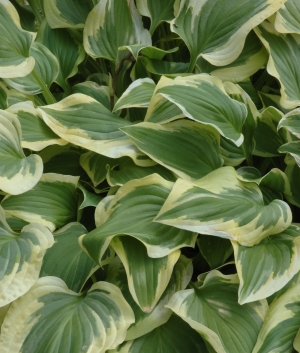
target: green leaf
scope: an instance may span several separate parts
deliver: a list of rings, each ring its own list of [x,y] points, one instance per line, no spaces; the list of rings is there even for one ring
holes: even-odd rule
[[[26,30],[32,32],[34,32],[36,27],[35,28],[35,23],[36,19],[35,16],[32,11],[29,10],[27,6],[25,7],[19,4],[17,0],[10,0],[10,1],[13,5],[17,11],[19,15],[21,24],[21,27]]]
[[[64,91],[70,93],[69,83],[67,79],[74,76],[78,70],[78,65],[83,61],[85,57],[85,53],[82,45],[78,45],[72,38],[66,29],[52,29],[45,20],[39,29],[37,40],[46,46],[52,53],[56,58],[59,64],[59,72],[57,77],[55,81],[62,87]]]
[[[212,236],[201,234],[197,240],[197,244],[202,255],[205,259],[209,265],[211,269],[215,269],[223,265],[228,258],[233,252],[232,246],[229,240],[218,237]]]
[[[131,237],[124,236],[122,237],[116,237],[111,241],[111,245],[121,260],[125,268],[130,292],[136,303],[140,306],[141,310],[147,313],[151,312],[155,306],[169,283],[174,266],[180,255],[180,251],[176,250],[168,255],[160,258],[150,258],[147,254],[147,249],[141,242]]]
[[[249,303],[242,306],[237,303],[238,280],[236,275],[222,275],[219,271],[213,270],[206,277],[202,286],[196,284],[195,289],[180,291],[174,294],[167,306],[171,309],[184,320],[206,340],[214,349],[217,353],[241,353],[239,352],[251,353],[254,346],[264,318],[267,308],[266,300],[253,303]]]
[[[54,241],[52,234],[45,226],[34,223],[24,226],[19,234],[12,231],[6,221],[3,208],[0,206],[0,267],[0,307],[4,306],[25,294],[36,281],[38,279],[40,270],[42,265],[42,261],[45,250],[53,245]]]
[[[155,88],[155,84],[153,80],[148,78],[140,79],[133,82],[126,90],[118,100],[114,107],[114,112],[121,109],[133,107],[148,107]]]
[[[231,141],[221,136],[220,143],[220,155],[221,157],[224,161],[224,165],[231,166],[237,166],[241,164],[245,159],[245,156],[241,148],[237,146]]]
[[[126,340],[132,340],[142,336],[150,332],[157,327],[166,323],[173,312],[169,309],[165,308],[165,304],[167,304],[172,295],[179,290],[185,289],[189,282],[192,276],[193,268],[191,260],[182,255],[181,255],[175,265],[168,285],[154,309],[149,313],[143,312],[133,299],[129,291],[126,273],[121,261],[118,257],[115,257],[108,267],[107,279],[106,280],[114,284],[121,289],[122,293],[134,312],[135,318],[135,323],[131,325],[126,334]]]
[[[31,101],[27,101],[25,102],[21,102],[9,107],[8,111],[16,114],[21,125],[22,131],[22,139],[21,144],[23,148],[27,148],[35,151],[39,151],[51,145],[66,145],[67,141],[63,140],[50,129],[44,122],[38,113]]]
[[[85,51],[91,56],[95,58],[100,57],[116,62],[122,59],[118,57],[118,49],[123,46],[129,46],[135,44],[146,45],[151,45],[151,38],[149,32],[143,28],[143,25],[141,17],[137,11],[133,0],[121,0],[117,1],[107,0],[101,0],[93,9],[88,16],[85,24],[83,37]]]
[[[212,64],[218,66],[227,65],[234,61],[239,56],[242,51],[247,34],[255,27],[265,19],[277,11],[286,0],[255,0],[241,3],[239,0],[233,0],[229,3],[225,0],[214,0],[198,2],[194,0],[182,0],[176,17],[171,23],[171,30],[179,35],[184,41],[189,49],[191,57],[190,70],[193,70],[197,59],[201,56]]]
[[[291,195],[286,195],[287,200],[291,203],[299,207],[300,207],[300,190],[299,186],[300,174],[300,169],[299,165],[295,162],[294,158],[292,158],[292,162],[289,162],[285,170],[285,173],[288,177],[291,189]]]
[[[67,0],[63,1],[55,0],[46,0],[44,3],[44,9],[47,21],[52,28],[83,28],[86,19],[89,13],[93,7],[93,0],[87,0],[84,1],[80,0]]]
[[[217,131],[210,126],[203,125],[196,122],[183,120],[179,120],[168,124],[162,125],[146,122],[140,123],[129,127],[121,128],[132,140],[140,150],[146,154],[155,161],[175,173],[182,178],[189,180],[193,180],[201,178],[210,172],[221,167],[223,162],[219,155],[219,145],[220,137]]]
[[[240,82],[248,78],[254,74],[266,64],[268,58],[268,54],[266,50],[253,31],[251,31],[247,36],[244,47],[241,53],[238,58],[231,63],[227,65],[221,66],[215,66],[206,61],[202,56],[197,61],[196,68],[201,72],[210,73],[210,74],[219,78],[223,81]]]
[[[80,238],[81,245],[97,263],[101,263],[101,259],[111,240],[117,235],[129,235],[139,240],[146,246],[148,255],[153,258],[158,258],[163,257],[180,248],[186,246],[194,247],[197,234],[191,232],[183,231],[170,226],[164,226],[152,221],[165,201],[172,187],[172,183],[165,180],[157,174],[154,174],[141,179],[131,181],[120,187],[115,196],[106,204],[100,205],[101,208],[98,213],[96,208],[96,220],[97,228]]]
[[[75,177],[67,175],[53,174],[43,174],[38,183],[30,190],[19,195],[14,196],[8,195],[2,200],[1,204],[7,214],[14,216],[29,222],[34,222],[42,224],[46,226],[52,231],[68,223],[76,220],[77,212],[77,208],[76,189],[79,177]]]
[[[156,92],[179,107],[186,117],[191,119],[214,127],[223,136],[232,141],[239,147],[243,142],[242,127],[247,115],[247,111],[245,105],[230,98],[227,94],[221,80],[215,77],[210,76],[206,74],[183,77],[178,77],[174,80],[169,80],[164,77],[161,78],[162,86]]]
[[[108,349],[117,347],[124,340],[127,328],[134,322],[133,312],[116,286],[106,282],[98,282],[93,285],[88,292],[78,294],[68,289],[66,285],[61,279],[54,277],[45,277],[39,279],[29,292],[11,305],[2,326],[0,349],[2,353],[37,352],[80,352],[84,350],[93,353],[104,353]]]
[[[277,126],[279,122],[283,115],[283,113],[277,109],[273,107],[269,107],[262,111],[257,127],[254,133],[255,145],[255,150],[253,154],[259,156],[264,157],[268,157],[279,156],[278,148],[284,143],[286,142],[283,138],[282,134],[277,131]],[[264,137],[268,136],[268,138]]]
[[[232,242],[234,248],[237,271],[240,279],[239,296],[239,303],[242,304],[266,298],[285,286],[289,281],[300,269],[300,259],[299,255],[300,249],[300,228],[294,225],[290,225],[287,229],[280,233],[271,236],[263,240],[258,244],[251,247],[240,246],[237,242]]]
[[[78,189],[80,189],[82,193],[82,197],[83,199],[81,203],[79,205],[79,210],[83,209],[83,208],[91,206],[96,207],[102,199],[102,197],[94,193],[89,191],[86,189],[80,184],[78,185]]]
[[[30,49],[30,54],[35,60],[35,65],[34,70],[41,78],[48,87],[54,82],[58,75],[59,67],[58,62],[56,58],[47,47],[40,43],[34,42]],[[27,94],[38,94],[43,92],[43,89],[35,79],[33,74],[29,72],[29,74],[23,77],[16,78],[4,79],[5,82],[22,93]]]
[[[297,107],[300,103],[300,86],[298,80],[300,74],[299,61],[298,61],[300,50],[299,45],[294,37],[290,34],[279,34],[269,22],[263,22],[256,30],[256,32],[270,54],[267,69],[269,74],[275,77],[279,80],[281,86],[280,93],[281,93],[280,104],[287,109],[292,109]]]
[[[293,342],[300,325],[299,291],[300,285],[297,284],[286,292],[272,303],[267,313],[261,330],[258,336],[257,342],[253,350],[253,353],[273,353],[280,352],[293,353]]]
[[[168,321],[164,325],[160,326],[149,333],[132,341],[124,343],[115,350],[108,352],[111,353],[140,353],[149,351],[159,353],[191,352],[196,353],[209,353],[204,341],[200,335],[181,319],[175,315],[172,315]]]
[[[287,153],[291,155],[295,160],[299,167],[300,167],[300,141],[294,141],[285,144],[280,147],[279,147],[278,151],[281,153]]]
[[[210,173],[201,179],[195,182],[179,179],[175,183],[171,192],[163,206],[154,221],[179,228],[204,234],[218,236],[227,239],[238,241],[241,245],[252,246],[258,243],[264,238],[270,235],[280,233],[290,225],[292,218],[291,210],[287,204],[280,200],[274,200],[268,205],[264,205],[262,194],[257,185],[253,183],[243,183],[237,179],[235,170],[231,167],[224,167]]]
[[[29,74],[33,69],[35,65],[35,60],[30,54],[30,48],[35,38],[36,34],[22,29],[20,23],[20,19],[17,11],[13,5],[7,0],[0,0],[0,45],[1,49],[0,54],[0,77],[5,78],[23,77]]]
[[[134,159],[141,154],[129,139],[119,128],[133,124],[117,116],[112,113],[100,103],[88,96],[81,94],[73,94],[55,104],[45,106],[39,109],[46,124],[59,136],[65,140],[79,146],[100,154],[113,158],[117,158],[126,155]]]
[[[287,0],[283,6],[277,11],[276,15],[276,19],[274,24],[277,31],[281,33],[295,33],[300,34],[300,6],[299,2],[296,0]]]
[[[119,165],[115,169],[112,167],[108,167],[106,178],[110,186],[120,185],[120,186],[125,184],[133,179],[140,179],[147,176],[155,173],[161,175],[164,179],[175,182],[176,178],[173,173],[169,170],[160,165],[156,165],[147,167],[141,167],[136,165],[129,157],[124,157],[119,160]]]
[[[174,78],[178,76],[184,76],[189,75],[191,74],[187,73],[189,65],[188,63],[180,62],[171,62],[154,59],[151,59],[146,57],[142,57],[139,59],[145,67],[147,71],[153,74],[162,76],[163,74],[167,77]]]
[[[88,232],[85,227],[79,223],[74,222],[66,225],[61,228],[53,234],[55,242],[51,248],[47,250],[44,256],[41,270],[40,277],[51,276],[55,276],[61,278],[66,284],[68,288],[76,292],[80,292],[86,281],[99,266],[82,250],[78,243],[78,237]]]
[[[137,8],[140,14],[147,17],[151,18],[151,25],[149,30],[152,35],[157,26],[163,21],[171,21],[174,17],[174,0],[165,0],[154,3],[153,1],[149,0],[137,0]]]
[[[14,114],[4,111],[0,111],[0,156],[1,160],[0,173],[0,189],[13,195],[24,193],[34,187],[39,180],[43,172],[43,164],[41,158],[37,155],[33,154],[26,157],[21,146],[21,140],[22,132],[20,123]]]
[[[299,139],[300,137],[300,109],[298,108],[289,112],[282,117],[278,124],[278,129],[284,128],[288,130],[288,131]]]

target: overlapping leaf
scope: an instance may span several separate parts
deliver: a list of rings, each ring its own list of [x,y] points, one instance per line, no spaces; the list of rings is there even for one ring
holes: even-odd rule
[[[290,225],[292,218],[291,210],[287,204],[280,200],[275,200],[265,206],[263,200],[262,194],[256,184],[242,183],[237,179],[235,170],[231,167],[225,167],[212,172],[198,181],[194,182],[178,179],[166,201],[155,219],[156,222],[171,225],[178,228],[221,237],[237,241],[242,245],[251,246],[258,243],[264,238],[272,234],[276,234],[284,230]]]
[[[190,52],[191,57],[190,62],[190,70],[194,68],[197,59],[200,55],[206,60],[215,65],[220,66],[229,64],[235,60],[242,51],[246,37],[250,30],[277,11],[286,0],[278,0],[274,1],[263,0],[247,1],[242,3],[238,0],[234,0],[229,2],[225,0],[214,0],[197,2],[196,0],[182,0],[176,17],[171,23],[171,30],[179,35],[185,42]]]
[[[24,193],[34,187],[39,180],[43,172],[43,166],[42,159],[37,155],[33,154],[26,157],[21,146],[22,131],[20,123],[14,114],[4,111],[0,111],[0,155],[1,159],[0,172],[0,189],[13,195]]]
[[[34,222],[42,224],[53,230],[75,220],[77,216],[77,208],[76,189],[79,177],[50,173],[48,174],[43,174],[39,182],[30,190],[19,195],[8,195],[2,200],[1,204],[7,214],[11,215],[29,222]]]
[[[109,245],[112,238],[117,235],[127,234],[136,238],[146,246],[148,255],[153,258],[158,258],[166,256],[177,249],[186,246],[194,246],[197,234],[177,229],[171,226],[162,225],[152,221],[165,201],[172,187],[173,183],[165,180],[157,174],[154,174],[144,178],[130,181],[121,187],[113,198],[110,198],[108,203],[104,205],[100,212],[96,217],[101,219],[100,223],[96,218],[97,228],[80,238],[81,245],[97,263],[100,263],[104,252]]]
[[[117,347],[124,340],[127,328],[134,322],[133,312],[117,287],[107,282],[97,282],[85,293],[78,294],[68,289],[66,285],[61,279],[54,277],[45,277],[39,279],[29,292],[11,305],[2,326],[0,346],[1,352],[6,353],[32,352],[42,351],[46,353],[55,352],[80,352],[88,349],[90,353],[104,353],[108,349]]]
[[[36,223],[32,223],[24,227],[20,234],[13,232],[6,221],[4,210],[0,207],[0,268],[0,307],[4,306],[25,294],[36,281],[38,279],[45,250],[53,245],[54,241],[53,237],[49,230],[44,226]]]
[[[215,351],[219,353],[252,353],[259,332],[267,309],[267,304],[265,300],[246,304],[242,306],[237,303],[238,280],[236,275],[232,275],[226,276],[213,269],[206,277],[202,286],[196,284],[194,289],[189,289],[175,293],[169,302],[167,307],[171,309],[184,320],[204,338],[208,341]]]
[[[276,14],[275,27],[278,32],[283,33],[295,33],[300,34],[300,9],[299,2],[296,0],[287,0],[283,6],[278,10]]]

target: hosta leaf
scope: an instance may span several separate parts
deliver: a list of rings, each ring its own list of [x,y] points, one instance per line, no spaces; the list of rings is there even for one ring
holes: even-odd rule
[[[254,346],[264,318],[267,308],[266,300],[253,303],[249,303],[242,306],[237,303],[238,280],[236,275],[224,276],[219,271],[213,270],[206,277],[202,286],[196,285],[195,289],[186,290],[175,293],[169,302],[167,307],[171,309],[184,320],[194,329],[219,353],[241,353],[239,352],[251,353]]]
[[[189,282],[192,276],[193,268],[191,260],[182,255],[181,255],[175,265],[169,282],[163,294],[154,309],[149,313],[143,312],[133,299],[129,291],[127,279],[125,270],[119,258],[115,257],[108,267],[107,281],[114,284],[121,289],[122,293],[134,312],[135,318],[135,323],[131,325],[126,334],[126,340],[132,340],[144,335],[161,325],[167,322],[173,312],[169,309],[165,308],[165,304],[167,304],[172,295],[179,290],[185,289]]]
[[[299,294],[300,284],[297,284],[282,295],[271,304],[266,316],[261,330],[258,336],[257,342],[253,350],[253,353],[272,353],[283,352],[290,353],[294,352],[293,347],[293,342],[300,325],[300,313],[299,300],[300,302]]]
[[[300,34],[300,5],[298,1],[296,0],[287,0],[283,6],[278,10],[276,14],[275,27],[278,32],[285,33],[296,33]]]
[[[92,273],[99,267],[87,254],[83,252],[78,243],[78,237],[88,232],[85,227],[79,223],[73,222],[61,228],[53,234],[55,242],[51,248],[47,250],[43,259],[43,263],[40,274],[40,277],[51,276],[55,276],[61,278],[66,284],[68,288],[79,293],[83,286]]]
[[[263,157],[268,157],[279,156],[278,148],[284,143],[286,142],[281,134],[277,130],[277,126],[279,122],[283,115],[283,113],[277,109],[273,107],[269,107],[262,111],[257,127],[254,133],[255,145],[255,149],[254,154]],[[268,138],[264,137],[268,136]]]
[[[171,21],[174,17],[174,0],[165,0],[155,3],[150,0],[137,0],[137,8],[140,14],[147,17],[151,18],[151,25],[149,30],[151,34],[152,34],[161,21]]]
[[[69,85],[67,79],[74,76],[78,70],[78,65],[83,61],[85,57],[85,53],[82,45],[78,45],[72,38],[70,34],[64,29],[52,29],[45,20],[39,29],[37,40],[46,46],[53,54],[56,58],[59,64],[59,72],[57,77],[55,81],[62,87],[65,92],[69,92],[70,90]]]
[[[145,67],[147,71],[153,74],[162,76],[163,75],[167,77],[174,78],[178,76],[187,76],[191,74],[187,73],[189,65],[188,63],[180,62],[171,62],[154,59],[151,59],[146,57],[142,57],[139,59]]]
[[[75,177],[67,175],[53,174],[43,174],[39,182],[30,190],[20,195],[13,196],[8,195],[3,199],[1,204],[7,214],[20,218],[28,222],[33,222],[40,223],[46,226],[52,231],[56,228],[61,227],[69,222],[75,221],[77,214],[77,208],[76,189],[79,177]]]
[[[253,31],[251,31],[248,35],[246,39],[244,47],[241,53],[238,58],[231,63],[227,65],[223,66],[215,66],[206,61],[202,56],[197,61],[197,67],[200,72],[210,73],[210,74],[219,78],[223,81],[240,82],[248,78],[254,74],[260,69],[264,66],[268,59],[268,55],[265,49]]]
[[[118,51],[118,47],[127,46],[134,44],[147,45],[151,45],[151,40],[149,32],[143,28],[142,20],[137,11],[133,0],[121,0],[117,1],[107,0],[100,0],[90,13],[87,18],[84,29],[84,47],[86,52],[93,57],[102,57],[113,61],[117,61]]]
[[[300,167],[300,141],[295,141],[284,144],[280,147],[279,147],[278,151],[281,153],[289,153],[295,160],[299,167]]]
[[[125,268],[127,276],[130,292],[133,298],[143,311],[147,313],[151,312],[157,303],[169,283],[174,266],[180,255],[180,251],[177,250],[164,257],[158,258],[152,258],[148,257],[147,250],[145,246],[139,241],[131,237],[125,236],[121,237],[116,237],[111,241],[111,245],[121,260]]]
[[[256,32],[269,52],[270,55],[267,67],[268,73],[275,77],[279,80],[281,87],[280,91],[281,93],[280,104],[287,109],[292,109],[298,106],[300,103],[299,94],[300,96],[300,86],[298,80],[300,74],[299,61],[298,61],[300,50],[299,45],[295,38],[290,34],[279,34],[269,22],[263,22],[256,30]]]
[[[97,83],[90,81],[87,81],[77,84],[72,87],[72,93],[81,93],[89,96],[95,99],[96,100],[108,109],[110,110],[110,99],[109,88],[108,86],[98,85]]]
[[[196,75],[185,77],[178,77],[174,80],[169,80],[163,77],[162,79],[164,84],[156,91],[156,94],[160,94],[165,98],[179,107],[186,117],[199,122],[210,125],[217,129],[220,134],[232,141],[239,147],[243,142],[242,127],[247,115],[247,111],[245,105],[230,98],[226,93],[221,80],[215,77],[204,74],[202,75]]]
[[[225,167],[212,172],[196,182],[192,182],[180,179],[176,181],[172,190],[166,201],[155,219],[156,222],[171,225],[178,228],[221,237],[237,241],[242,245],[251,246],[258,243],[264,238],[272,234],[276,234],[283,231],[290,225],[292,218],[291,210],[287,204],[280,200],[274,200],[268,205],[264,205],[262,195],[257,185],[253,183],[243,183],[238,180],[236,176],[236,171],[231,167]]]
[[[88,292],[78,294],[68,289],[66,285],[61,279],[54,277],[45,277],[39,279],[29,292],[11,305],[2,326],[0,348],[2,353],[37,352],[62,352],[69,353],[87,351],[91,353],[104,353],[107,349],[114,348],[124,340],[126,331],[130,324],[134,322],[133,312],[116,286],[106,282],[98,282],[93,285]]]
[[[129,157],[124,157],[119,160],[119,165],[114,169],[109,167],[107,171],[107,176],[106,174],[107,181],[111,186],[127,184],[126,183],[133,179],[140,179],[149,175],[156,173],[163,177],[165,179],[171,181],[177,180],[173,173],[169,170],[160,165],[156,165],[147,167],[141,167],[136,165]]]
[[[81,0],[68,0],[64,1],[54,0],[46,0],[44,3],[44,9],[47,21],[52,28],[83,28],[86,19],[89,13],[93,7],[93,1],[91,0],[79,1]]]
[[[300,228],[294,225],[292,225],[281,233],[273,235],[263,240],[258,244],[251,247],[240,246],[237,242],[232,242],[234,248],[237,271],[240,279],[239,296],[239,303],[242,304],[266,298],[285,286],[289,281],[300,269],[300,259],[299,255],[300,249]]]
[[[58,74],[59,69],[58,62],[56,58],[47,47],[40,43],[36,42],[31,45],[30,54],[35,60],[35,65],[34,70],[40,77],[49,88],[53,82],[54,82]],[[3,80],[12,87],[25,94],[37,94],[42,93],[43,89],[38,83],[35,79],[32,73],[30,73],[24,77],[12,78]]]
[[[241,164],[245,159],[245,156],[242,149],[234,144],[233,142],[221,136],[220,143],[220,155],[223,160],[224,160],[224,165],[231,166],[237,166]]]
[[[298,108],[289,112],[282,117],[278,124],[278,129],[283,128],[285,128],[291,133],[299,139],[300,137],[300,109]]]
[[[79,191],[80,189],[82,193],[82,201],[79,205],[78,209],[80,210],[86,207],[87,207],[91,206],[96,207],[102,199],[102,197],[86,189],[80,184],[78,186]]]
[[[30,54],[30,48],[35,38],[36,34],[22,29],[20,23],[20,19],[18,13],[12,4],[7,0],[1,0],[0,3],[0,57],[0,77],[5,78],[23,77],[29,74],[33,69],[35,64],[35,60]]]
[[[197,244],[202,255],[205,259],[211,268],[212,269],[218,268],[219,266],[223,265],[228,258],[233,252],[232,246],[229,240],[217,237],[201,234],[197,240]]]
[[[150,101],[153,94],[155,88],[155,84],[153,80],[148,78],[140,79],[133,82],[126,90],[122,95],[117,102],[114,107],[114,111],[126,108],[135,107],[148,107]]]
[[[8,105],[7,104],[7,97],[8,91],[6,87],[0,83],[0,109],[4,109],[3,110],[7,109]]]
[[[219,155],[219,145],[220,137],[217,131],[210,126],[206,126],[195,122],[183,120],[179,120],[168,124],[162,125],[146,122],[134,125],[130,127],[121,128],[132,140],[142,152],[146,154],[152,159],[175,173],[182,178],[189,180],[193,180],[201,178],[210,172],[222,166],[223,162]]]
[[[209,1],[205,0],[198,2],[195,0],[185,0],[180,2],[179,10],[176,17],[171,23],[171,30],[179,35],[185,42],[190,52],[191,56],[190,70],[194,68],[197,58],[201,56],[212,64],[219,66],[230,64],[239,56],[242,51],[246,37],[250,30],[277,11],[286,0],[273,0],[272,2],[267,0],[256,0],[242,3],[238,0],[234,0],[229,2],[225,0],[217,0]]]
[[[190,352],[199,353],[210,353],[202,337],[186,323],[181,319],[175,315],[172,315],[168,321],[164,325],[160,326],[149,333],[134,340],[124,343],[115,350],[108,351],[111,353],[141,353],[149,351],[160,353]]]
[[[58,103],[42,107],[40,110],[45,123],[59,136],[67,141],[100,154],[113,158],[117,158],[126,155],[135,158],[136,155],[141,154],[129,139],[119,128],[132,124],[132,123],[118,117],[112,113],[100,103],[88,96],[81,94],[74,94],[62,100]]]
[[[146,246],[148,255],[153,258],[157,258],[166,256],[177,249],[186,246],[195,246],[196,234],[191,232],[183,231],[170,226],[164,226],[153,221],[159,210],[166,199],[172,187],[173,183],[165,180],[157,174],[154,174],[141,179],[131,181],[121,187],[110,202],[100,213],[101,225],[97,228],[80,238],[81,245],[97,263],[101,263],[101,259],[113,236],[125,234],[132,236],[139,240]]]
[[[13,232],[6,222],[4,211],[0,205],[0,259],[0,307],[4,306],[26,293],[39,277],[39,273],[42,265],[42,261],[45,250],[53,245],[54,241],[53,237],[49,230],[42,225],[32,223],[26,226],[22,229],[20,234]]]
[[[34,107],[31,101],[19,103],[9,107],[8,111],[16,114],[21,125],[22,131],[22,139],[21,144],[23,148],[27,148],[35,151],[39,151],[51,145],[55,144],[59,145],[63,145],[67,144],[67,141],[63,140],[50,129],[45,123],[40,116],[37,111]]]
[[[43,164],[41,158],[37,155],[33,154],[26,157],[21,146],[21,134],[22,136],[21,126],[15,115],[6,111],[0,111],[0,156],[1,160],[0,171],[0,188],[5,192],[15,195],[23,193],[34,187],[39,180],[43,172]]]
[[[32,31],[34,32],[36,28],[35,25],[36,18],[32,11],[29,10],[27,6],[20,5],[17,0],[10,0],[10,1],[13,5],[17,11],[20,17],[21,27],[26,30],[28,31]]]

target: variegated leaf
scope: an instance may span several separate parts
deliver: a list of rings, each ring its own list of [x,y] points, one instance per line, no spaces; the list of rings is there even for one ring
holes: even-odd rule
[[[168,255],[160,258],[151,258],[148,256],[146,247],[139,241],[131,237],[124,236],[122,237],[116,237],[111,241],[111,245],[121,260],[125,268],[130,292],[136,303],[140,306],[141,310],[147,313],[151,312],[159,300],[170,280],[173,269],[180,255],[180,251],[176,250]]]
[[[13,195],[24,193],[34,187],[39,180],[43,172],[43,166],[42,159],[37,155],[33,154],[26,157],[21,146],[22,131],[20,123],[14,114],[6,111],[0,111],[0,155],[1,159],[0,172],[0,189]]]
[[[44,226],[36,223],[32,223],[24,227],[19,234],[13,231],[6,222],[4,209],[0,206],[0,270],[0,307],[4,306],[25,294],[36,281],[37,281],[42,264],[43,257],[46,249],[52,246],[54,242],[53,236],[49,230]]]
[[[76,292],[80,292],[84,284],[94,271],[100,267],[84,252],[83,252],[78,243],[78,237],[87,232],[86,228],[81,224],[77,222],[73,222],[66,225],[61,228],[53,234],[55,242],[53,246],[46,251],[40,273],[40,277],[51,276],[55,276],[61,278],[66,284],[68,288]]]
[[[137,156],[142,154],[129,139],[119,128],[125,126],[130,125],[133,123],[120,118],[112,113],[100,103],[88,96],[81,94],[73,94],[55,104],[45,106],[39,109],[46,124],[59,136],[65,140],[79,146],[112,158],[117,158],[126,155],[137,160]]]
[[[40,77],[49,88],[53,82],[54,82],[58,75],[59,70],[59,66],[58,62],[56,58],[47,47],[40,43],[34,42],[30,49],[30,54],[35,60],[34,72],[40,76]],[[37,81],[32,73],[30,73],[23,77],[10,78],[4,79],[6,83],[15,89],[25,94],[37,94],[42,93],[43,89]]]
[[[130,181],[121,187],[113,198],[110,198],[108,203],[101,204],[100,212],[96,213],[96,220],[97,228],[80,238],[81,245],[97,263],[101,263],[102,256],[109,245],[114,236],[123,234],[132,236],[139,240],[146,246],[148,255],[153,258],[158,258],[163,257],[184,246],[194,246],[196,240],[197,234],[191,232],[179,230],[171,226],[163,226],[158,223],[152,221],[165,201],[172,187],[173,183],[165,180],[157,174],[154,174],[144,178]]]
[[[149,32],[145,29],[144,29],[141,17],[137,11],[133,0],[121,0],[117,1],[107,0],[100,0],[90,13],[87,18],[84,29],[84,47],[86,52],[93,57],[100,57],[115,61],[122,59],[118,57],[118,48],[125,46],[136,44],[144,46],[151,45],[151,38]]]
[[[213,348],[217,353],[241,353],[239,352],[251,353],[256,342],[268,306],[266,300],[246,304],[242,306],[237,303],[238,279],[236,275],[222,275],[219,271],[213,270],[205,278],[203,285],[195,284],[195,288],[177,292],[173,296],[166,307],[171,309],[184,320],[206,340]]]
[[[45,123],[38,113],[31,101],[24,102],[18,103],[9,107],[8,111],[13,113],[17,116],[22,128],[22,139],[21,144],[23,148],[27,148],[35,151],[39,151],[51,145],[57,144],[58,145],[66,145],[68,142],[62,139],[51,130]]]
[[[191,231],[217,236],[236,241],[245,246],[253,246],[269,235],[280,233],[288,227],[292,220],[292,214],[288,204],[280,200],[274,200],[269,205],[264,205],[262,194],[257,185],[253,183],[243,183],[237,179],[236,171],[231,167],[224,167],[210,173],[198,181],[192,182],[180,179],[176,181],[171,192],[154,221],[164,224]]]
[[[1,49],[0,54],[0,77],[5,78],[23,77],[29,74],[33,69],[35,64],[35,60],[30,54],[30,48],[37,34],[23,30],[20,23],[20,19],[18,13],[9,0],[0,0],[0,45]]]
[[[29,222],[34,222],[42,224],[46,226],[52,231],[56,228],[76,220],[77,214],[77,206],[76,189],[79,177],[50,173],[48,174],[43,174],[39,182],[30,190],[19,195],[12,196],[8,195],[2,200],[1,204],[7,215],[11,215]]]
[[[190,70],[193,70],[197,59],[201,56],[212,64],[217,66],[228,65],[238,57],[242,51],[247,34],[257,25],[277,11],[287,0],[261,0],[247,1],[242,3],[238,0],[233,0],[229,2],[225,0],[182,0],[176,17],[171,23],[171,30],[179,35],[185,42],[191,54],[190,65]]]
[[[266,298],[285,286],[289,281],[300,269],[300,228],[294,225],[290,225],[286,230],[278,234],[273,235],[263,240],[258,244],[251,247],[240,246],[237,242],[232,242],[234,250],[237,270],[240,279],[239,294],[239,303],[243,304]]]
[[[276,14],[275,27],[278,32],[283,33],[295,33],[300,34],[300,5],[298,1],[296,0],[287,0],[283,6],[278,10]]]
[[[293,347],[293,342],[300,325],[300,305],[299,307],[300,297],[299,292],[300,288],[300,284],[297,284],[286,292],[272,303],[267,313],[261,330],[258,336],[257,342],[253,350],[253,353],[274,353],[281,352],[290,353],[294,352]]]
[[[137,107],[141,108],[144,107],[148,107],[155,88],[155,84],[153,80],[148,78],[140,79],[133,82],[126,90],[122,95],[117,102],[114,107],[114,111],[117,111],[121,109],[133,107]]]
[[[128,327],[135,321],[132,310],[117,287],[107,282],[97,282],[86,292],[78,294],[70,290],[62,280],[56,277],[44,277],[39,279],[27,294],[17,300],[11,305],[2,325],[0,344],[0,350],[4,353],[35,352],[41,351],[45,353],[56,352],[75,352],[104,353],[109,349],[113,349],[123,342]]]
[[[297,108],[293,110],[284,115],[278,124],[278,129],[284,128],[288,130],[288,131],[299,139],[300,139],[300,109],[298,108]]]
[[[86,19],[89,13],[93,8],[93,0],[87,0],[83,1],[79,0],[67,0],[63,1],[55,0],[45,0],[44,3],[44,9],[47,21],[52,28],[83,28]]]
[[[223,136],[232,141],[239,147],[243,142],[242,127],[247,115],[247,110],[244,104],[232,99],[228,96],[220,79],[204,74],[184,77],[178,77],[173,80],[168,79],[164,77],[161,78],[161,85],[155,93],[161,95],[168,100],[178,106],[186,117],[201,123],[213,126]]]
[[[138,148],[156,162],[169,169],[177,175],[184,179],[191,180],[199,179],[212,171],[221,167],[223,162],[219,154],[219,149],[220,137],[217,131],[210,126],[203,125],[196,122],[181,120],[162,125],[146,122],[140,123],[129,127],[121,128],[132,140],[136,144]]]

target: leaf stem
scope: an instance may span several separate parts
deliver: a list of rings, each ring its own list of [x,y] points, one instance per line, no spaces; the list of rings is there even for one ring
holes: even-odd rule
[[[40,25],[42,23],[43,19],[42,15],[41,15],[39,10],[36,4],[35,0],[27,0],[36,18]]]
[[[49,104],[53,104],[57,102],[56,100],[50,91],[47,85],[40,76],[37,72],[38,71],[34,70],[31,72],[33,76],[37,83],[41,86],[43,93],[43,95],[48,105]]]

